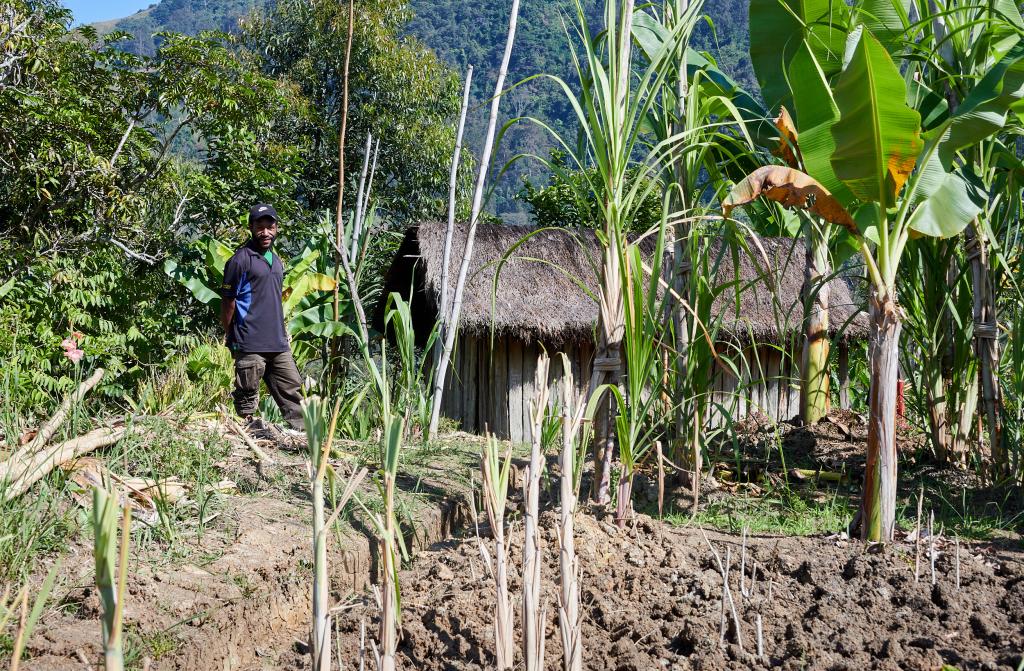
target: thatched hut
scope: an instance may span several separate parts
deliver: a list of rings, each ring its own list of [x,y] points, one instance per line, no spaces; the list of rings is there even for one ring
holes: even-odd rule
[[[490,431],[503,438],[524,442],[530,438],[530,410],[537,360],[541,351],[567,353],[579,392],[587,389],[593,356],[598,309],[595,299],[601,247],[592,231],[538,231],[524,241],[531,228],[480,224],[478,230],[460,319],[460,332],[445,389],[443,412],[471,432]],[[765,257],[755,260],[739,251],[737,275],[732,252],[717,253],[713,262],[719,286],[729,286],[715,301],[713,312],[720,317],[719,349],[742,355],[739,379],[720,367],[715,377],[713,399],[738,420],[755,407],[774,420],[789,419],[799,412],[799,347],[803,309],[800,298],[804,268],[804,247],[801,241],[785,238],[761,238]],[[426,223],[408,230],[387,275],[383,296],[395,291],[410,300],[417,335],[427,334],[437,319],[445,229],[444,223]],[[833,338],[840,342],[867,337],[867,321],[846,280],[835,277],[831,282],[830,313]],[[456,227],[448,276],[450,295],[453,295],[468,227]],[[560,357],[553,357],[549,385],[555,399],[561,374]],[[708,420],[713,426],[722,422],[717,411]]]

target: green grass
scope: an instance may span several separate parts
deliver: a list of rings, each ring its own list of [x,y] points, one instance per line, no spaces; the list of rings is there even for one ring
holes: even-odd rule
[[[735,495],[703,505],[695,517],[684,511],[668,510],[664,519],[671,524],[683,525],[698,524],[740,534],[744,527],[754,534],[777,534],[799,536],[833,533],[844,531],[855,513],[855,506],[849,495],[838,491],[814,490],[803,492],[790,488],[780,487],[761,496]]]
[[[1021,537],[1024,533],[1024,501],[1020,492],[1010,489],[997,493],[976,493],[972,496],[967,489],[951,487],[942,483],[929,482],[925,486],[922,520],[922,525],[927,525],[930,512],[934,511],[936,533],[972,540],[991,540],[998,537],[1015,537],[1024,549]],[[897,510],[897,526],[904,529],[913,529],[917,523],[917,487],[908,487],[909,492],[901,492]]]

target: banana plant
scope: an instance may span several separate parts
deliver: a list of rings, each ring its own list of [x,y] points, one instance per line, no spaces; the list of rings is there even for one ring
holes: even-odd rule
[[[306,361],[316,355],[316,348],[311,340],[351,334],[351,329],[342,321],[335,321],[327,293],[333,291],[336,280],[316,267],[322,256],[322,250],[306,245],[300,253],[286,262],[282,296],[287,333],[295,340],[296,359]],[[220,297],[218,290],[223,282],[224,267],[234,251],[226,244],[210,236],[201,236],[194,246],[201,258],[195,263],[182,263],[170,257],[164,264],[166,274],[188,288],[196,300],[213,308],[214,312],[219,311]]]
[[[957,153],[981,141],[1003,126],[1013,103],[1020,100],[1016,58],[1012,51],[985,76],[957,109],[925,128],[921,112],[909,103],[916,89],[905,80],[889,52],[893,42],[892,17],[865,9],[867,2],[851,7],[841,70],[830,78],[832,50],[825,52],[825,68],[816,53],[817,47],[802,37],[787,66],[789,90],[796,112],[796,124],[805,126],[798,145],[807,172],[781,166],[765,166],[753,172],[737,185],[723,204],[725,214],[762,196],[788,207],[802,209],[846,230],[863,256],[870,283],[869,305],[871,329],[869,356],[870,380],[868,450],[860,523],[864,540],[891,541],[895,524],[897,468],[895,437],[895,414],[899,340],[902,323],[895,279],[910,236],[951,237],[961,232],[981,211],[984,199],[972,178],[955,159]],[[881,17],[887,21],[873,27],[881,32],[882,40],[875,36],[872,25]]]

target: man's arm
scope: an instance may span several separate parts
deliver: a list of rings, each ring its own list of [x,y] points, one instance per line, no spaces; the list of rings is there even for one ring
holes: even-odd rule
[[[236,302],[234,298],[222,298],[220,313],[220,321],[225,333],[229,333],[232,320],[235,313]]]
[[[233,257],[225,264],[223,282],[220,292],[221,296],[220,321],[225,332],[229,337],[231,324],[235,314],[237,290],[241,272],[237,258]]]

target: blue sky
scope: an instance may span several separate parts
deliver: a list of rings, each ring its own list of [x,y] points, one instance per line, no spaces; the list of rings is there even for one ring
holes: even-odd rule
[[[63,0],[63,4],[73,12],[76,24],[93,22],[123,17],[154,4],[158,0]]]

